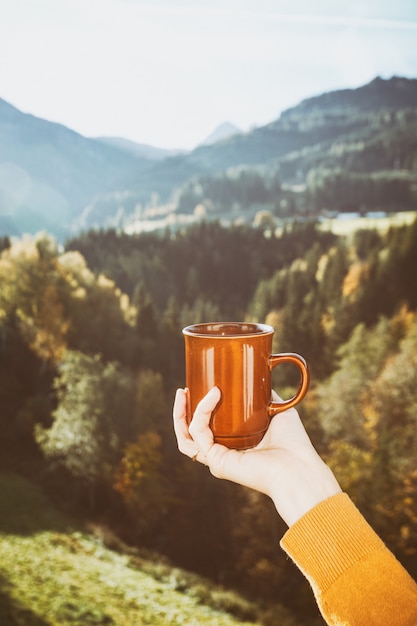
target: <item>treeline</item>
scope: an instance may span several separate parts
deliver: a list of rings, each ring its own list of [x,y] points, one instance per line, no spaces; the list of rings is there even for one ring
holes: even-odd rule
[[[365,214],[369,211],[395,212],[399,210],[409,210],[415,206],[417,199],[416,188],[417,178],[413,173],[406,171],[382,171],[370,173],[349,172],[342,169],[329,169],[321,168],[317,170],[313,169],[308,172],[306,183],[306,202],[312,212],[322,212],[330,207],[336,212],[358,212]]]
[[[250,209],[254,206],[266,205],[279,206],[279,201],[283,196],[280,180],[276,172],[267,174],[261,170],[240,168],[236,168],[216,175],[207,175],[201,176],[188,182],[178,191],[177,210],[182,213],[193,213],[197,206],[203,206],[208,214],[224,214],[228,212],[231,206],[235,213]]]
[[[171,426],[171,409],[175,388],[184,384],[182,327],[191,322],[233,319],[264,320],[276,326],[276,351],[299,351],[310,361],[313,386],[299,409],[314,442],[376,529],[409,569],[416,576],[417,530],[417,278],[417,221],[410,226],[392,229],[383,235],[373,231],[360,231],[346,239],[322,232],[313,224],[294,224],[277,237],[265,237],[261,231],[244,227],[225,228],[216,223],[202,223],[183,232],[129,236],[114,231],[88,232],[69,242],[62,251],[48,234],[12,241],[0,240],[0,416],[2,464],[29,473],[44,484],[60,504],[78,513],[103,519],[126,539],[161,551],[176,562],[269,601],[280,601],[305,616],[315,610],[306,582],[280,554],[276,544],[283,529],[267,498],[212,478],[206,469],[178,455]],[[296,383],[293,370],[281,369],[275,380],[278,390],[289,393]]]
[[[217,215],[231,219],[234,214],[248,216],[263,206],[281,219],[297,215],[317,216],[330,209],[335,212],[394,212],[413,209],[417,202],[415,167],[417,151],[417,114],[413,108],[399,109],[390,108],[370,112],[339,105],[331,109],[317,108],[308,112],[300,106],[286,113],[274,127],[281,132],[276,142],[282,147],[287,133],[292,138],[286,154],[276,154],[273,160],[253,160],[258,164],[226,169],[222,172],[194,176],[190,175],[188,182],[176,188],[171,198],[179,213],[193,213],[197,206],[200,214],[203,206],[205,216]],[[264,141],[274,136],[272,125],[265,133]]]
[[[114,280],[116,284],[135,304],[140,306],[138,299],[151,301],[157,315],[161,316],[169,304],[179,310],[183,321],[199,319],[206,314],[200,309],[209,308],[208,314],[212,313],[220,319],[232,319],[243,318],[260,280],[270,277],[278,269],[288,266],[315,242],[324,252],[336,239],[331,233],[318,232],[313,223],[295,223],[287,227],[279,238],[266,238],[263,232],[245,225],[226,228],[215,222],[204,221],[184,231],[130,235],[110,231],[90,231],[67,243],[66,249],[81,252],[92,272],[104,274]]]
[[[340,158],[341,165],[337,166],[338,158],[332,158],[329,165],[312,163],[307,173],[302,191],[295,192],[290,185],[281,185],[281,175],[288,178],[292,170],[293,182],[297,182],[298,171],[296,155],[274,168],[243,169],[227,171],[217,175],[205,175],[193,179],[176,191],[174,200],[177,212],[184,214],[195,214],[200,217],[212,217],[221,216],[232,221],[238,215],[246,215],[248,219],[261,209],[268,210],[278,218],[287,219],[296,216],[318,216],[330,210],[334,212],[358,212],[364,214],[376,211],[390,213],[411,210],[417,203],[417,178],[411,170],[401,169],[402,156],[399,152],[393,170],[368,171],[365,169],[357,171],[353,168],[345,168],[342,164],[345,159]],[[342,144],[334,148],[342,154],[358,150],[355,145]]]

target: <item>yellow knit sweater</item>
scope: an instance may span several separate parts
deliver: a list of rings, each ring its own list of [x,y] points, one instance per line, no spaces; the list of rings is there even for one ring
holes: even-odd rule
[[[330,626],[417,626],[417,585],[414,581],[369,525],[346,494],[341,493],[322,502],[297,521],[286,533],[281,541],[281,546],[293,560],[309,581],[324,619]]]

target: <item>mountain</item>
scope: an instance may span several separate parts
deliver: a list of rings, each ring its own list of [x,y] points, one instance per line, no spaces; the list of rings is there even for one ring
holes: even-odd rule
[[[284,117],[295,110],[301,113],[307,111],[333,109],[339,107],[360,110],[401,109],[417,106],[417,80],[394,76],[390,80],[377,77],[369,83],[356,89],[343,89],[325,93],[305,100],[295,107],[284,113]]]
[[[124,150],[81,135],[62,125],[50,122],[22,112],[0,98],[0,229],[8,235],[47,229],[59,235],[69,231],[74,219],[92,198],[118,186],[119,181],[126,176],[145,169],[153,162],[148,159],[128,153]]]
[[[23,113],[0,99],[0,234],[19,234],[45,228],[62,238],[82,229],[109,227],[138,229],[186,223],[192,220],[195,207],[200,216],[234,220],[238,218],[251,222],[254,213],[263,208],[288,216],[326,208],[384,207],[393,210],[416,207],[417,117],[417,80],[395,76],[389,79],[378,78],[356,89],[343,89],[314,96],[283,112],[280,117],[269,124],[244,133],[237,132],[213,143],[214,135],[189,153],[172,155],[118,138],[87,139],[65,127]]]
[[[205,140],[200,143],[201,146],[206,145],[211,145],[218,142],[231,137],[242,132],[238,127],[233,124],[229,122],[224,122],[215,128],[209,135]]]
[[[298,105],[284,112],[278,119],[267,125],[255,129],[251,132],[233,136],[228,141],[210,146],[199,147],[186,157],[188,161],[200,165],[202,169],[213,171],[242,164],[249,165],[263,164],[273,159],[278,159],[294,151],[333,141],[356,129],[360,132],[381,111],[397,112],[406,109],[415,109],[417,105],[417,80],[394,77],[388,80],[377,78],[367,85],[356,89],[349,89],[331,92],[305,100]]]
[[[304,100],[298,105],[283,112],[278,119],[269,124],[210,145],[199,146],[189,154],[164,160],[136,176],[135,180],[126,180],[126,184],[135,196],[137,205],[147,206],[151,194],[158,194],[158,205],[166,204],[167,210],[178,217],[178,207],[189,204],[185,212],[192,213],[194,207],[203,205],[205,214],[225,218],[225,213],[233,213],[242,218],[242,201],[238,198],[240,191],[234,181],[242,170],[255,172],[260,176],[278,178],[284,187],[297,186],[301,190],[316,171],[341,169],[352,174],[390,172],[412,176],[417,150],[417,80],[397,77],[385,80],[378,77],[360,88],[334,91]],[[298,197],[277,197],[278,204],[282,201],[291,207],[297,202],[301,211],[309,200],[298,193]],[[224,202],[216,202],[215,198],[224,185],[235,185],[237,194],[223,194]],[[99,201],[96,206],[96,218],[103,214]],[[262,202],[262,194],[258,194],[258,200],[251,203],[253,207]],[[413,196],[406,206],[411,208],[416,204]],[[148,217],[146,210],[139,215],[141,220]],[[196,194],[195,190],[203,187],[203,195]],[[185,196],[189,197],[187,204],[180,200]],[[411,188],[415,181],[410,180],[406,183]],[[279,210],[273,201],[272,210]],[[265,185],[271,185],[267,179]]]
[[[152,146],[145,144],[139,143],[120,137],[96,137],[97,140],[106,144],[113,146],[130,154],[153,161],[157,161],[172,156],[185,153],[185,150],[175,149],[165,149]]]

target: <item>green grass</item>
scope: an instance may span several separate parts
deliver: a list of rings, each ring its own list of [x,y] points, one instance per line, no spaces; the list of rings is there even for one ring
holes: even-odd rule
[[[169,566],[161,559],[148,559],[135,550],[116,551],[107,548],[97,534],[89,533],[72,526],[66,518],[57,512],[42,492],[30,482],[13,474],[0,474],[0,626],[87,626],[96,624],[126,626],[147,624],[200,626],[207,625],[226,626],[240,624],[279,624],[283,626],[295,626],[295,621],[280,607],[261,615],[259,607],[230,591],[222,589],[195,575]]]

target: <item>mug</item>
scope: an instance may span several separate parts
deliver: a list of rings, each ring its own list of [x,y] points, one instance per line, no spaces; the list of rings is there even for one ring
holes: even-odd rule
[[[217,322],[196,324],[184,328],[186,373],[186,387],[189,389],[187,415],[190,420],[199,402],[214,385],[220,388],[221,398],[211,417],[210,426],[214,435],[214,441],[231,448],[243,449],[253,447],[261,441],[273,416],[296,405],[304,398],[309,386],[309,369],[304,357],[294,353],[272,354],[273,327],[265,324],[238,322]],[[299,368],[301,376],[298,392],[288,400],[277,402],[271,401],[271,372],[279,363],[293,363]]]

